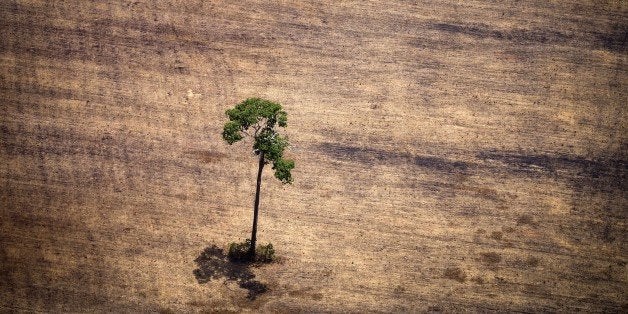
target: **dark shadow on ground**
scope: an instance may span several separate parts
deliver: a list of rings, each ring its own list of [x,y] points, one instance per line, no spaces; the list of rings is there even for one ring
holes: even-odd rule
[[[267,291],[267,286],[259,281],[254,280],[255,276],[250,269],[251,263],[237,262],[229,261],[228,257],[222,249],[213,245],[204,250],[195,260],[197,267],[193,272],[199,284],[207,283],[212,280],[223,278],[227,281],[236,281],[241,288],[248,290],[247,298],[251,300],[255,300],[257,296]]]
[[[346,145],[335,143],[323,143],[318,146],[318,150],[324,154],[334,159],[341,160],[349,160],[365,164],[370,166],[381,163],[392,164],[407,164],[440,172],[452,174],[457,173],[465,173],[472,165],[462,161],[457,161],[439,157],[414,155],[410,154],[365,147],[361,147]]]

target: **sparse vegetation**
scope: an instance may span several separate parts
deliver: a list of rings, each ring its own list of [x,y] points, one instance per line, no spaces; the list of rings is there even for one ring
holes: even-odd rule
[[[255,256],[252,260],[250,256],[251,240],[247,239],[243,242],[238,243],[234,242],[230,244],[228,252],[228,257],[230,261],[235,262],[243,262],[252,261],[262,263],[270,263],[276,259],[275,255],[275,251],[272,244],[270,243],[266,245],[258,245],[255,252]]]
[[[266,245],[259,245],[257,248],[256,256],[255,260],[256,262],[267,263],[271,262],[275,260],[275,251],[272,244],[270,243]]]
[[[228,253],[228,257],[230,261],[235,262],[241,262],[249,260],[249,253],[251,245],[250,239],[246,239],[245,241],[240,243],[232,242],[229,247]]]

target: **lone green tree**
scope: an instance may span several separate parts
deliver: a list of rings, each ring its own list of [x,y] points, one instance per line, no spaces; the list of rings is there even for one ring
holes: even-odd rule
[[[249,98],[226,111],[229,121],[225,123],[222,135],[223,139],[230,145],[250,136],[253,140],[253,151],[259,158],[257,181],[254,205],[253,222],[250,247],[247,255],[250,260],[255,258],[256,239],[261,181],[264,166],[272,162],[272,167],[275,177],[285,184],[292,183],[291,171],[294,167],[294,161],[283,158],[284,150],[289,144],[286,138],[277,133],[276,127],[287,127],[287,114],[278,103],[259,98]]]

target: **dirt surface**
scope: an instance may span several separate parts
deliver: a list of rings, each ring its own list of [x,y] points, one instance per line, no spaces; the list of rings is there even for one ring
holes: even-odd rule
[[[0,311],[140,312],[265,311],[349,311],[422,312],[495,311],[624,312],[628,310],[626,207],[628,70],[627,59],[628,6],[626,1],[272,1],[10,1],[0,1]],[[230,243],[249,236],[257,161],[248,143],[227,146],[220,138],[225,110],[251,95],[281,102],[289,113],[287,133],[293,145],[288,153],[296,162],[293,186],[283,186],[266,170],[262,188],[259,240],[274,244],[281,261],[269,265],[248,267],[226,263],[223,250]]]

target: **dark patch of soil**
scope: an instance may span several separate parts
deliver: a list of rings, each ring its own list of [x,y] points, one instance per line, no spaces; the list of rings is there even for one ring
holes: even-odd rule
[[[494,265],[500,262],[501,262],[502,258],[501,255],[495,252],[483,252],[485,253],[481,253],[481,260],[484,264],[489,265]]]
[[[488,25],[473,25],[461,24],[435,23],[429,26],[431,29],[454,34],[459,34],[481,39],[489,39],[502,40],[520,43],[526,43],[530,44],[534,43],[549,44],[566,42],[569,38],[569,36],[556,31],[537,29],[532,30],[526,29],[501,30],[489,27]]]
[[[444,277],[450,279],[455,280],[461,283],[465,282],[465,281],[467,277],[466,273],[461,268],[457,267],[449,267],[445,269],[444,273]]]
[[[493,231],[490,236],[490,238],[497,240],[501,240],[503,236],[503,233],[500,231]]]

